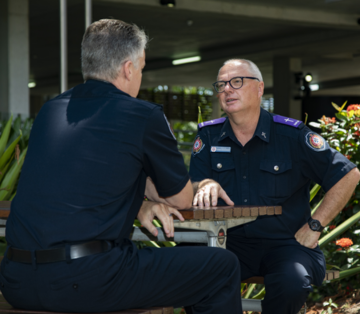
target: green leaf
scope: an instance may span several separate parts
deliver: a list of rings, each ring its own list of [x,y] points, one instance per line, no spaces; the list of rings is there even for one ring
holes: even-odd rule
[[[248,288],[245,294],[244,298],[247,299],[249,298],[254,289],[256,285],[257,284],[252,284],[248,285]]]
[[[5,189],[0,191],[0,201],[8,200],[11,196],[12,189],[14,188],[17,179],[20,173],[25,157],[27,151],[27,147],[21,154],[19,160],[19,162],[13,162],[13,163],[9,170],[6,174],[0,186],[0,188]]]
[[[265,297],[266,291],[265,292],[265,287],[264,287],[259,291],[260,292],[251,298],[254,299],[263,299]]]
[[[14,142],[11,143],[11,144],[6,150],[0,158],[0,172],[9,160],[13,153],[14,153],[16,145],[17,145],[22,135],[21,129],[20,131],[20,135],[16,138]]]
[[[340,120],[344,121],[348,121],[348,119],[346,115],[347,114],[339,113],[335,113],[335,116]]]
[[[13,115],[11,115],[10,119],[9,119],[4,128],[2,132],[2,134],[0,140],[0,155],[1,157],[4,151],[5,151],[6,145],[8,141],[9,136],[11,128],[12,121]]]
[[[310,203],[319,191],[321,188],[322,187],[318,184],[315,184],[313,188],[311,189],[310,194]]]

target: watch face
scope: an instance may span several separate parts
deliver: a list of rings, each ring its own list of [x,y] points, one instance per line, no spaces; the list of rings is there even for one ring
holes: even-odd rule
[[[314,231],[318,231],[320,228],[320,222],[316,220],[312,220],[310,223],[310,228]]]

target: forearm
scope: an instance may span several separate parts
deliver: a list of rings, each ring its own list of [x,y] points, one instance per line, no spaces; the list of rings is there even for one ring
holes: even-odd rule
[[[327,192],[323,201],[313,216],[313,218],[319,220],[322,226],[328,225],[337,215],[344,207],[350,198],[360,178],[360,174],[358,169],[354,168],[338,182]]]
[[[193,189],[190,180],[187,183],[183,189],[178,193],[169,197],[164,198],[160,196],[157,191],[155,186],[150,177],[148,177],[146,183],[145,194],[149,200],[171,206],[180,210],[190,208],[192,203],[193,195]]]

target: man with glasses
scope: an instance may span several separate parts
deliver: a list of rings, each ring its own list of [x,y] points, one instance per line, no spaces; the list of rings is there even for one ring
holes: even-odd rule
[[[194,145],[190,167],[190,175],[193,182],[198,182],[193,204],[201,206],[217,205],[282,206],[282,216],[260,216],[253,222],[230,229],[227,235],[227,249],[236,254],[240,262],[242,280],[254,276],[264,276],[266,295],[262,304],[263,314],[286,313],[297,313],[312,290],[311,284],[321,285],[325,274],[325,259],[318,245],[318,240],[323,229],[338,213],[347,202],[360,178],[359,172],[354,164],[327,144],[323,138],[310,130],[301,121],[272,114],[260,108],[264,87],[262,76],[257,66],[249,60],[238,59],[225,62],[218,74],[217,82],[213,84],[221,106],[227,117],[199,124],[199,129]],[[327,193],[325,199],[311,218],[309,202],[309,190],[311,181],[318,182]]]

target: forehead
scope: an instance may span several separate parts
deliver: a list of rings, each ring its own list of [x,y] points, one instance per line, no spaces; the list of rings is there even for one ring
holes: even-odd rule
[[[218,77],[219,80],[228,80],[234,77],[239,76],[249,76],[249,71],[248,66],[246,63],[242,62],[238,62],[234,63],[229,63],[225,65],[220,69]]]

